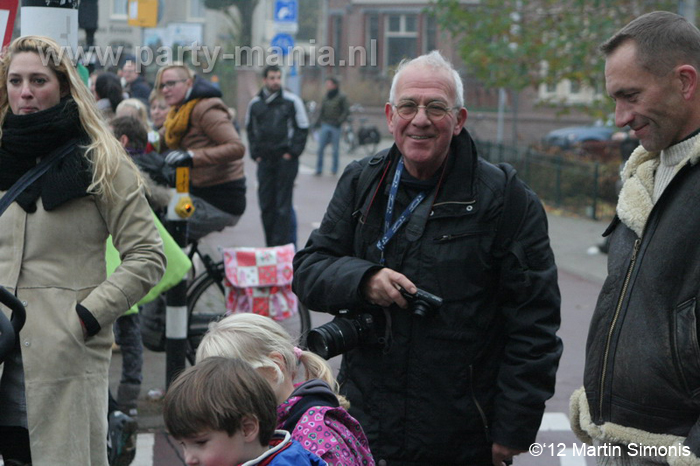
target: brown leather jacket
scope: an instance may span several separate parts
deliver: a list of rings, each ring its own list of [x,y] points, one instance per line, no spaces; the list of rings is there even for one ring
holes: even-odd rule
[[[233,125],[226,104],[219,98],[214,97],[201,99],[195,106],[190,117],[189,127],[180,144],[183,149],[190,150],[194,153],[191,181],[192,185],[200,187],[211,186],[244,178],[243,158],[245,153],[245,147]]]

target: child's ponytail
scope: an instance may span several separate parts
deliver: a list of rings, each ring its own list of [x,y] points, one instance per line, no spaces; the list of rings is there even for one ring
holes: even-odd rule
[[[295,351],[300,362],[305,368],[305,380],[314,379],[319,379],[328,384],[337,397],[340,404],[343,408],[348,409],[350,405],[347,399],[343,396],[339,394],[339,384],[334,376],[331,368],[327,361],[311,351],[306,351],[302,350],[299,352]],[[295,350],[299,349],[295,347]]]

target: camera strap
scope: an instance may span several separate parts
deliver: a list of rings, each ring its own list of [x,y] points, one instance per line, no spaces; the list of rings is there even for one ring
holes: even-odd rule
[[[380,261],[381,266],[385,264],[384,251],[386,245],[416,209],[421,202],[426,198],[426,192],[420,192],[406,208],[402,213],[397,220],[392,223],[393,217],[394,206],[404,166],[403,158],[400,158],[393,179],[389,194],[385,213],[384,230],[384,234],[377,243],[377,248],[381,251],[382,255]]]

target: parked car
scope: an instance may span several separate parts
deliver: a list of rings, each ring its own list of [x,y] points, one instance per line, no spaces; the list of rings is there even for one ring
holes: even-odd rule
[[[587,143],[598,141],[604,142],[612,140],[612,135],[618,130],[614,128],[603,126],[576,126],[557,129],[550,132],[543,138],[543,145],[546,147],[558,147],[562,149],[570,149],[581,146]]]

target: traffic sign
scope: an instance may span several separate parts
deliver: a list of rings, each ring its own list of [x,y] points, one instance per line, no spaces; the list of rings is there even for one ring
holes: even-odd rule
[[[279,53],[283,56],[286,56],[294,46],[294,40],[291,35],[284,33],[277,33],[273,38],[270,44],[274,51]]]
[[[159,16],[159,4],[158,0],[128,0],[128,24],[132,26],[149,27],[156,27]]]
[[[275,4],[274,17],[274,21],[278,23],[298,23],[298,5],[297,0],[276,0]]]

